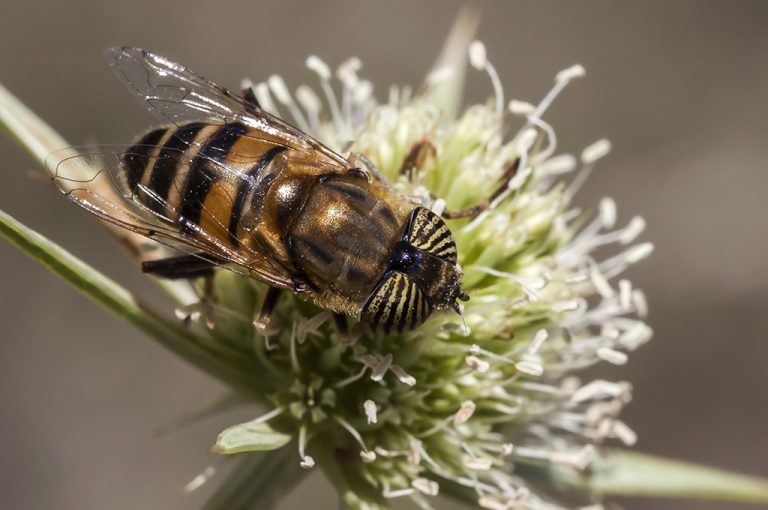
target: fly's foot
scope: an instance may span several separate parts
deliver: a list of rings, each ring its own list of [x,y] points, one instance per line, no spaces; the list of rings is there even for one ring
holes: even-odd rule
[[[202,300],[192,304],[179,307],[174,310],[175,315],[186,325],[190,324],[192,322],[198,322],[201,318],[203,318],[208,329],[213,329],[215,325],[215,317],[213,304],[206,300]]]

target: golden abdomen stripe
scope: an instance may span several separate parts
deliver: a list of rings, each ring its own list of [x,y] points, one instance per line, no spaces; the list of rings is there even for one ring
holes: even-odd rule
[[[271,182],[264,182],[263,179],[259,179],[260,175],[265,171],[275,157],[286,149],[281,146],[272,146],[269,150],[264,151],[255,163],[250,168],[245,171],[243,175],[239,180],[232,205],[231,214],[227,223],[230,243],[234,245],[237,241],[237,230],[245,208],[248,197],[252,195],[260,181],[263,185],[268,186]],[[259,148],[264,148],[264,144],[259,144]],[[258,145],[254,140],[251,144]]]
[[[185,162],[184,154],[189,150],[199,133],[207,124],[196,122],[179,127],[167,140],[158,155],[151,172],[147,186],[154,196],[149,199],[146,205],[155,212],[164,216],[168,215],[168,205],[174,206],[169,200],[169,195],[176,176],[179,169]]]
[[[200,225],[206,199],[216,183],[227,173],[222,167],[226,164],[226,159],[232,147],[247,131],[246,126],[240,123],[232,123],[221,126],[214,135],[210,137],[191,162],[188,172],[186,184],[179,209],[182,219],[182,232],[192,235],[195,231],[194,225]],[[226,233],[226,227],[229,223],[229,218],[219,217],[207,213],[211,220],[223,227]],[[218,214],[230,212],[231,211],[228,208]],[[223,188],[217,187],[219,196]],[[230,205],[233,198],[230,196]]]

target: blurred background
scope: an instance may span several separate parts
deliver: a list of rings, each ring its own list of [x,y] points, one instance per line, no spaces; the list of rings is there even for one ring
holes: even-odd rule
[[[550,88],[555,72],[576,62],[586,66],[587,78],[574,82],[546,116],[558,132],[562,151],[576,152],[599,137],[610,137],[615,151],[601,162],[578,200],[589,206],[605,195],[616,198],[622,222],[639,213],[649,222],[643,239],[655,242],[656,252],[628,275],[649,298],[655,339],[632,356],[627,367],[600,369],[600,377],[630,380],[636,396],[623,417],[639,433],[638,449],[768,477],[768,270],[768,2],[662,1],[482,2],[479,33],[510,97],[536,102]],[[76,293],[9,245],[0,240],[0,437],[0,506],[11,509],[140,508],[187,509],[199,506],[211,488],[186,496],[180,488],[216,459],[207,452],[218,430],[253,413],[246,408],[158,437],[157,428],[222,396],[225,389]],[[124,91],[101,61],[101,49],[113,45],[139,45],[169,56],[226,85],[236,87],[245,75],[257,81],[279,72],[292,87],[315,78],[302,66],[310,52],[335,65],[353,54],[364,60],[364,73],[383,95],[391,82],[418,85],[435,58],[460,6],[460,1],[316,2],[161,2],[142,0],[119,2],[17,2],[0,17],[0,81],[74,144],[127,142],[152,121]],[[0,187],[0,207],[143,295],[158,295],[94,221],[48,186],[27,176],[36,164],[7,138],[0,137],[3,183]],[[310,497],[314,508],[336,508],[337,501],[317,471],[283,502],[281,509],[304,508]],[[736,504],[626,500],[621,505],[636,509],[730,509]],[[490,93],[485,75],[473,73],[468,84],[468,99],[481,100]]]

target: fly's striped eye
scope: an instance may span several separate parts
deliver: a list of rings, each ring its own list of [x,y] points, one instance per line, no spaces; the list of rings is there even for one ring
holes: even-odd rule
[[[426,208],[418,207],[412,213],[405,241],[415,247],[438,257],[452,264],[457,264],[457,248],[451,232],[441,217]]]
[[[399,334],[415,329],[427,319],[431,313],[431,306],[427,298],[415,283],[405,275],[396,271],[390,271],[382,280],[368,299],[362,310],[361,321],[366,324],[373,330],[389,334],[395,332]]]

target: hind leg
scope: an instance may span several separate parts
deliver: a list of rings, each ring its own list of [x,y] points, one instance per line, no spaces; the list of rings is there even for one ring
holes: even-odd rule
[[[142,269],[144,273],[167,279],[185,279],[204,278],[203,293],[199,302],[177,308],[175,312],[177,316],[186,323],[197,321],[200,317],[204,318],[208,328],[214,328],[214,313],[210,300],[213,290],[214,269],[221,264],[218,260],[203,253],[192,255],[184,255],[142,262]]]

